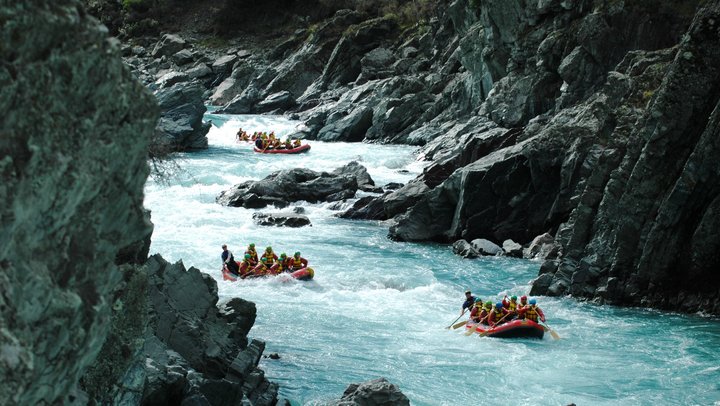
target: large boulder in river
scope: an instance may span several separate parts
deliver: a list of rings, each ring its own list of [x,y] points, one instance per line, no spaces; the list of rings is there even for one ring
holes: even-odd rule
[[[461,256],[465,258],[477,258],[480,254],[467,240],[462,239],[453,243],[452,247],[453,253]]]
[[[306,216],[301,214],[273,213],[254,213],[252,217],[255,223],[262,226],[272,226],[296,228],[311,225],[310,219]]]
[[[358,163],[351,163],[331,173],[321,172],[298,168],[289,170],[278,171],[259,181],[251,181],[236,185],[232,188],[221,193],[216,200],[220,204],[234,207],[259,208],[272,204],[281,207],[287,206],[290,202],[305,201],[313,203],[323,201],[337,201],[353,197],[358,189]]]
[[[397,386],[391,383],[384,378],[378,378],[367,382],[351,384],[345,391],[342,397],[339,401],[333,403],[334,406],[409,406],[411,401],[403,394]]]
[[[491,256],[502,255],[504,251],[501,247],[494,243],[486,239],[476,239],[471,241],[471,245],[473,249],[477,252],[482,255]]]
[[[147,256],[152,226],[143,205],[143,190],[148,173],[147,150],[159,112],[153,96],[137,82],[121,59],[119,44],[97,20],[85,12],[81,1],[34,0],[19,2],[1,2],[0,16],[0,106],[0,251],[0,403],[13,405],[68,404],[82,374],[96,359],[108,332],[113,288],[121,282],[121,267],[137,267]]]

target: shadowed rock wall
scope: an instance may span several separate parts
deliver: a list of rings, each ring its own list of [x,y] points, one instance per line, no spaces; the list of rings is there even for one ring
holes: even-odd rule
[[[148,173],[147,148],[158,115],[153,98],[131,75],[120,59],[116,42],[108,38],[106,29],[83,11],[78,1],[33,0],[20,2],[0,1],[0,203],[0,383],[0,404],[60,404],[101,349],[109,321],[108,296],[120,277],[116,262],[147,258],[145,243],[153,229],[142,206],[143,188]]]

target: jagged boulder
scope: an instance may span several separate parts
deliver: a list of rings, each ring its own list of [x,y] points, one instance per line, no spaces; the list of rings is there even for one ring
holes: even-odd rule
[[[71,403],[70,393],[100,350],[107,333],[114,287],[122,281],[120,266],[138,266],[127,262],[147,257],[146,242],[153,229],[143,205],[143,188],[148,174],[147,149],[159,111],[152,95],[139,84],[121,59],[119,44],[97,20],[86,13],[80,1],[35,0],[27,2],[3,2],[0,6],[1,24],[0,67],[0,186],[0,317],[0,403],[24,405]],[[115,258],[126,247],[124,255]]]
[[[207,109],[203,102],[203,86],[196,82],[181,82],[168,87],[157,90],[155,94],[162,111],[157,130],[160,136],[159,141],[172,150],[181,151],[204,149],[208,146],[207,134],[212,124],[203,122],[203,115]]]
[[[183,72],[171,71],[161,75],[155,82],[156,88],[161,88],[170,87],[177,83],[186,82],[190,79],[189,75]]]
[[[295,101],[292,95],[289,91],[282,91],[268,95],[264,100],[263,100],[256,104],[256,111],[260,113],[267,112],[279,109],[282,110],[286,110],[291,107],[295,105]]]
[[[523,257],[523,246],[510,239],[506,239],[502,244],[502,248],[506,256],[521,258]]]
[[[363,190],[370,189],[374,189],[375,183],[365,167],[356,161],[351,161],[342,167],[336,169],[331,173],[336,176],[345,175],[349,175],[354,176],[356,180],[359,188]]]
[[[387,218],[381,198],[374,196],[364,196],[356,201],[353,205],[342,213],[337,216],[341,218],[373,220],[386,220]]]
[[[257,404],[269,405],[277,401],[277,385],[267,381],[257,366],[265,344],[256,340],[248,343],[247,335],[256,318],[256,309],[253,303],[237,298],[218,306],[217,285],[213,278],[193,268],[186,269],[181,262],[169,264],[159,254],[149,258],[144,271],[129,274],[128,284],[116,291],[111,334],[94,366],[83,378],[83,387],[94,401],[116,404],[188,404],[233,405],[242,402],[244,398],[257,400]]]
[[[151,53],[152,57],[171,56],[182,50],[188,46],[187,42],[179,36],[174,34],[164,34],[160,40],[156,44]]]
[[[477,258],[480,254],[475,248],[472,244],[465,240],[461,239],[453,243],[452,247],[453,253],[461,256],[465,258]]]
[[[643,105],[645,114],[613,117],[634,125],[626,127],[619,125],[609,132],[608,139],[625,141],[620,145],[612,144],[615,154],[604,153],[589,166],[584,188],[578,190],[575,199],[578,203],[558,230],[557,238],[563,247],[563,255],[555,271],[543,274],[533,285],[540,294],[571,294],[619,304],[644,305],[688,311],[701,310],[716,313],[720,312],[717,289],[720,284],[716,270],[720,264],[714,252],[720,244],[717,233],[709,232],[718,225],[717,209],[720,191],[710,179],[717,173],[720,154],[717,144],[720,98],[716,90],[720,84],[720,50],[717,23],[720,19],[720,4],[713,2],[699,9],[688,32],[678,47],[662,52],[631,52],[617,68],[632,78],[623,102],[627,105]],[[690,258],[676,253],[688,253]]]
[[[362,106],[351,111],[343,117],[335,121],[328,123],[318,131],[316,138],[325,141],[336,141],[359,142],[364,138],[368,129],[372,125],[373,111],[370,107]]]
[[[543,233],[533,239],[528,248],[523,251],[523,257],[530,259],[537,259],[541,260],[550,259],[556,259],[561,253],[561,247],[549,233]]]
[[[380,378],[373,380],[357,384],[351,384],[345,391],[341,399],[332,404],[336,406],[397,406],[410,405],[409,399],[400,390],[397,386],[391,383],[384,378]]]
[[[330,173],[297,168],[289,170],[278,171],[257,182],[251,181],[236,185],[232,188],[221,193],[216,199],[218,203],[234,207],[259,208],[272,204],[281,207],[287,206],[290,202],[307,201],[312,203],[322,201],[337,201],[353,197],[358,189],[358,174],[362,181],[367,181],[362,175],[359,164],[353,162]]]
[[[475,239],[470,242],[473,249],[481,255],[492,256],[503,255],[503,249],[496,244],[486,239]]]

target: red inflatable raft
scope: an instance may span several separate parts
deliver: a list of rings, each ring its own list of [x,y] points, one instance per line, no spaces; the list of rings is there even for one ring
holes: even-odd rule
[[[314,271],[312,268],[306,267],[293,272],[289,273],[289,276],[296,279],[305,281],[313,279],[314,275]],[[224,265],[222,272],[223,280],[236,281],[241,276],[231,273]],[[251,275],[246,277],[253,278],[269,276],[277,275],[273,273],[260,276]]]
[[[478,333],[484,336],[499,338],[537,338],[542,339],[544,335],[545,329],[543,326],[530,320],[513,320],[511,321],[492,328],[483,324],[466,324],[467,329],[473,328]]]
[[[304,152],[309,151],[311,147],[308,143],[303,145],[290,149],[260,149],[255,146],[253,151],[257,153],[272,154],[296,154]]]

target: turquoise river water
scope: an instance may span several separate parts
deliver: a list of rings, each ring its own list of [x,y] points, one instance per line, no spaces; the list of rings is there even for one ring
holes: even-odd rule
[[[454,255],[448,245],[393,242],[387,238],[387,223],[343,220],[326,204],[296,204],[305,208],[313,226],[293,229],[254,226],[251,216],[255,210],[223,207],[214,202],[218,193],[242,181],[260,179],[277,170],[296,167],[330,171],[354,159],[366,166],[377,185],[408,181],[421,171],[424,164],[415,160],[414,147],[312,142],[310,153],[288,156],[254,154],[250,145],[233,142],[238,127],[248,130],[273,130],[281,136],[292,132],[297,124],[283,118],[266,116],[224,116],[207,114],[215,125],[209,133],[210,145],[207,151],[180,155],[177,174],[165,182],[149,181],[146,188],[146,205],[151,211],[155,228],[151,251],[211,274],[218,282],[221,301],[237,296],[257,303],[258,319],[249,336],[266,341],[266,353],[279,353],[280,360],[262,359],[260,365],[271,380],[280,384],[280,394],[295,404],[319,404],[340,396],[348,384],[384,376],[401,388],[414,405],[563,405],[573,402],[580,405],[720,405],[720,322],[716,319],[638,309],[625,309],[578,302],[571,298],[538,297],[549,324],[562,337],[555,341],[548,333],[543,340],[510,340],[464,335],[464,329],[446,329],[458,316],[466,287],[485,299],[499,300],[504,294],[525,294],[540,265],[536,262],[498,257],[467,260]],[[277,278],[226,282],[220,277],[220,246],[225,242],[238,258],[252,241],[261,249],[270,244],[277,253],[301,251],[317,273],[311,282],[283,281]],[[261,211],[289,211],[293,207],[281,210],[270,208]]]

